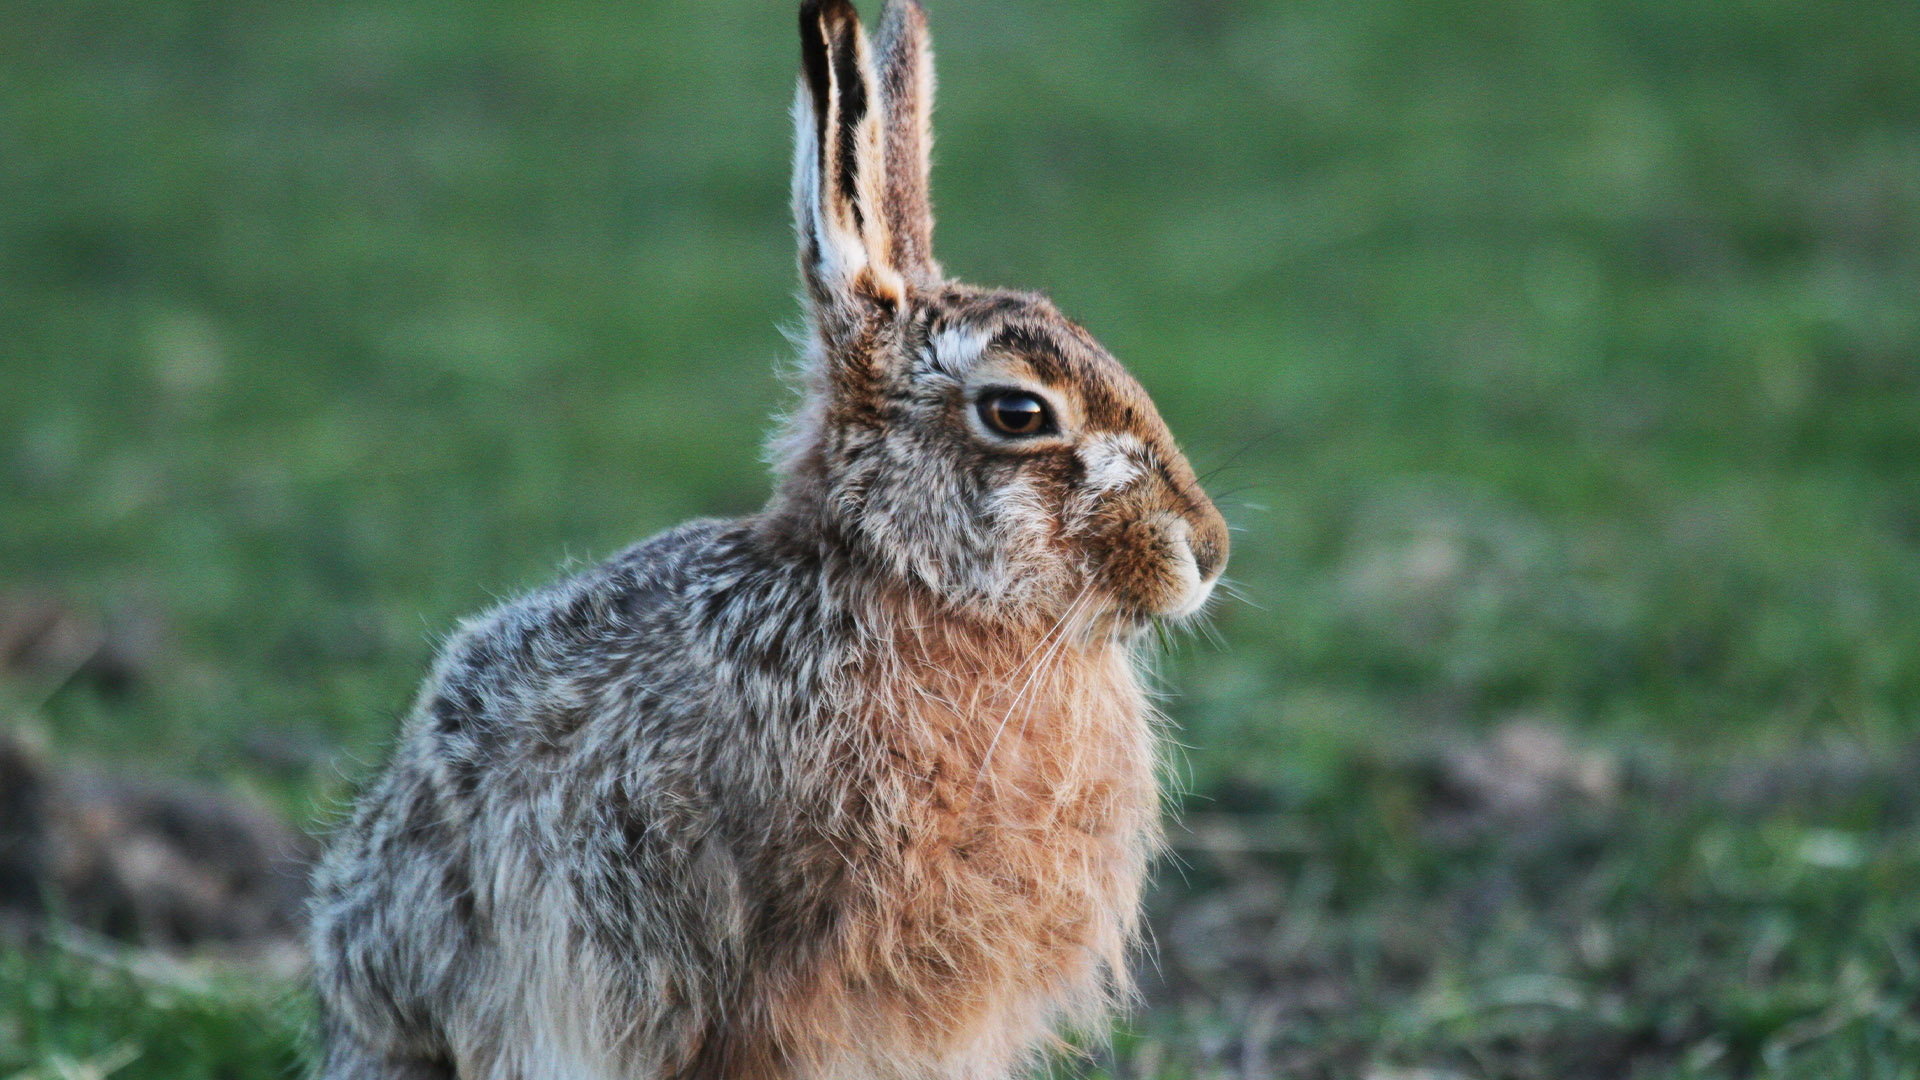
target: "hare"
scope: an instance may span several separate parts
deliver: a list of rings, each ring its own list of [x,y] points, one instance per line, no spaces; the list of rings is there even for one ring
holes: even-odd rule
[[[463,623],[425,683],[385,773],[367,790],[316,872],[311,927],[327,1080],[914,1080],[1006,1078],[1034,1065],[1064,1027],[1097,1023],[1124,993],[1144,873],[1159,841],[1155,730],[1134,664],[1146,629],[1200,609],[1227,559],[1227,529],[1142,389],[1092,337],[1036,294],[978,289],[947,280],[931,255],[928,183],[932,70],[924,13],[915,0],[890,0],[871,45],[847,0],[807,0],[800,9],[802,55],[793,197],[808,318],[800,402],[772,441],[776,486],[764,510],[742,520],[693,522],[636,545],[589,571]]]

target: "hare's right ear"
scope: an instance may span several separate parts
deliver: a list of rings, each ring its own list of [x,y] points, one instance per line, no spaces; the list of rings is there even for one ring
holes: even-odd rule
[[[793,199],[801,268],[819,325],[829,333],[849,313],[872,302],[893,308],[904,296],[904,281],[893,265],[888,216],[881,209],[886,176],[884,134],[875,104],[878,96],[864,31],[849,0],[804,0],[799,13],[803,75],[795,108],[796,136]]]
[[[925,12],[918,0],[889,0],[876,31],[876,61],[884,134],[886,180],[883,193],[883,210],[889,227],[892,265],[909,281],[928,286],[938,283],[943,275],[932,254],[933,218],[930,195],[931,114],[935,87],[933,56]]]

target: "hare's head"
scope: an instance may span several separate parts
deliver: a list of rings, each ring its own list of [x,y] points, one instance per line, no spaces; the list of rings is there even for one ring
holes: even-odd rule
[[[889,0],[871,47],[848,0],[806,0],[801,9],[802,59],[793,199],[809,318],[804,401],[773,445],[782,482],[775,512],[802,515],[864,564],[923,586],[953,605],[1000,617],[1059,618],[1070,612],[1117,617],[1119,626],[1190,614],[1206,600],[1228,556],[1227,529],[1142,388],[1091,336],[1036,294],[976,289],[946,280],[931,254],[932,218],[928,190],[932,61],[923,12],[915,0]]]

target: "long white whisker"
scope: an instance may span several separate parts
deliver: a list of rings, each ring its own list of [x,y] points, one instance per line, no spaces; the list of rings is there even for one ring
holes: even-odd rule
[[[1067,640],[1080,632],[1080,628],[1073,628],[1063,633],[1056,639],[1052,652],[1041,667],[1050,662],[1063,646]],[[1022,726],[1018,734],[1023,739],[1030,723],[1033,709],[1031,702],[1022,718]],[[1070,606],[1068,617],[1075,617],[1073,608],[1078,606],[1077,600],[1075,605]],[[1084,614],[1086,610],[1091,610],[1092,605],[1090,604],[1079,614]],[[982,774],[984,775],[985,763],[983,759]],[[1036,668],[1036,676],[1041,668]],[[1087,593],[1083,590],[1083,597]],[[1007,714],[1011,717],[1012,711]]]
[[[999,740],[1028,689],[1033,684],[1051,651],[1052,638],[1063,630],[1080,598],[1076,596],[1056,622],[1035,646],[1026,659],[1010,673],[1010,677],[1017,677],[1023,669],[1030,669],[1027,678],[1010,702],[1007,710],[990,741],[982,760],[976,780],[976,786],[983,779]]]
[[[1090,582],[1076,596],[1053,626],[1035,647],[1028,659],[1015,669],[1014,674],[1031,664],[1032,668],[1023,684],[1013,699],[995,732],[983,757],[976,780],[976,788],[984,779],[993,754],[1002,735],[1011,718],[1046,663],[1050,661],[1058,646],[1063,643],[1067,635],[1063,632],[1083,600],[1091,595],[1092,587]]]
[[[1088,594],[1092,585],[1088,584],[1076,595],[1053,625],[1035,645],[1026,658],[1007,675],[1009,681],[1020,676],[1024,672],[1029,672],[1027,681],[1014,699],[1016,704],[1037,673],[1041,665],[1043,654],[1047,653],[1056,634],[1064,630],[1076,607]]]
[[[1269,610],[1266,606],[1252,599],[1240,582],[1224,576],[1218,579],[1217,588],[1223,594],[1236,601],[1260,611],[1265,612]]]

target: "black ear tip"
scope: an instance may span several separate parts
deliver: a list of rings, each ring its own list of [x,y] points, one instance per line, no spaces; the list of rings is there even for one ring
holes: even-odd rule
[[[799,10],[799,24],[802,41],[805,48],[825,47],[827,42],[841,40],[849,30],[859,27],[859,17],[857,11],[849,0],[803,0]]]
[[[804,23],[825,21],[833,26],[845,22],[858,22],[859,15],[850,0],[803,0],[800,10],[800,19]]]
[[[858,13],[849,0],[803,0],[799,9],[799,26],[804,76],[814,95],[816,106],[822,116],[827,112],[831,93],[832,67],[842,63],[851,55],[861,35]]]

